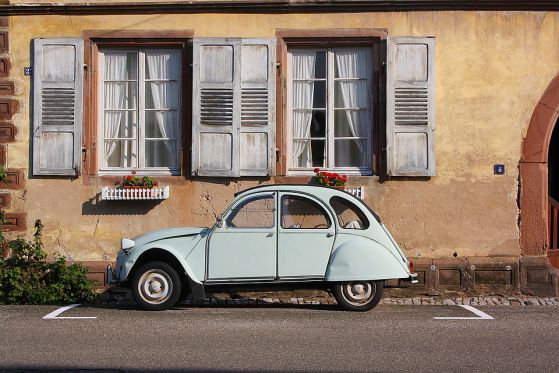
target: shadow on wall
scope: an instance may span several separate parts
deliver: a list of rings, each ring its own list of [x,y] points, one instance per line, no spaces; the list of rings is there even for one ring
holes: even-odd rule
[[[95,196],[82,204],[82,215],[145,215],[163,201],[161,200],[144,200],[140,201],[136,200],[124,201],[110,201],[101,199],[101,193],[97,193]]]

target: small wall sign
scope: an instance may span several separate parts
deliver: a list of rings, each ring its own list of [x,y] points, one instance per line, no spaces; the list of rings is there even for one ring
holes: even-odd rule
[[[505,173],[505,165],[501,164],[495,164],[494,167],[494,174],[497,175],[504,175]]]
[[[24,75],[27,76],[31,76],[33,73],[33,68],[31,67],[24,67]]]

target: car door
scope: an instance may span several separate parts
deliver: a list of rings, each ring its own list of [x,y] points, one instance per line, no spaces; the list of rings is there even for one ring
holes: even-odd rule
[[[333,218],[327,208],[314,198],[305,194],[281,192],[280,197],[280,215],[278,227],[278,277],[285,280],[292,279],[320,279],[324,277],[335,237],[335,226]]]
[[[207,251],[207,281],[245,282],[249,281],[272,280],[276,278],[277,262],[276,207],[276,192],[267,192],[249,195],[233,205],[223,218],[222,222],[217,224],[210,236]]]

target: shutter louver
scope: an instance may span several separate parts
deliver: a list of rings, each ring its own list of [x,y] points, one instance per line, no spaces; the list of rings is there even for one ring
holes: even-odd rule
[[[387,160],[388,176],[434,176],[436,171],[435,165],[434,136],[435,125],[434,116],[434,50],[435,42],[434,38],[407,37],[388,38],[387,97]]]
[[[269,108],[268,93],[267,88],[257,88],[249,89],[243,88],[241,95],[241,125],[245,126],[258,125],[268,125]]]
[[[233,125],[233,89],[201,89],[200,108],[200,123],[203,125]]]
[[[64,39],[34,39],[34,79],[33,146],[33,175],[61,175],[74,176],[78,175],[81,165],[81,146],[83,91],[83,41],[79,39],[62,38]]]
[[[192,173],[201,176],[227,176],[232,177],[269,175],[273,169],[273,132],[274,126],[275,76],[274,71],[275,51],[273,39],[227,39],[210,38],[194,40],[193,87],[193,138]]]

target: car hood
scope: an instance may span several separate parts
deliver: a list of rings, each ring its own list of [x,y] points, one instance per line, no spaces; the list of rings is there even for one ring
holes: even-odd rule
[[[135,247],[138,247],[154,241],[176,237],[195,236],[202,235],[210,230],[210,228],[204,227],[184,227],[182,228],[170,228],[153,231],[137,236],[132,239],[135,243]]]

